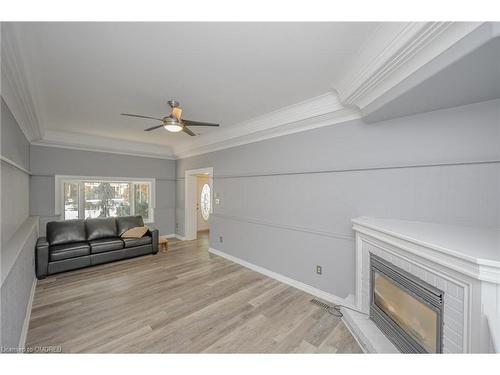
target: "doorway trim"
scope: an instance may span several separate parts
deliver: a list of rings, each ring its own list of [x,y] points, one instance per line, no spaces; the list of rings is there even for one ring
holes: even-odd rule
[[[197,175],[202,174],[208,174],[211,197],[211,202],[213,202],[213,167],[207,167],[198,169],[186,170],[185,173],[185,187],[184,210],[184,240],[192,240],[197,239],[197,215],[196,206],[198,198],[197,195]],[[213,211],[213,204],[211,204],[210,213]]]

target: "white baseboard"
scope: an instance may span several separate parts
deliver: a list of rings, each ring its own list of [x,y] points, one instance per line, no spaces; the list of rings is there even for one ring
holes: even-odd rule
[[[279,281],[326,301],[336,304],[340,304],[346,306],[353,307],[351,303],[345,299],[296,280],[270,270],[248,262],[213,248],[209,248],[208,252],[219,256],[257,272]]]
[[[26,311],[25,318],[23,324],[21,333],[18,347],[21,348],[25,348],[25,347],[31,314],[32,308],[37,282],[37,278],[35,277],[34,277],[27,306]]]

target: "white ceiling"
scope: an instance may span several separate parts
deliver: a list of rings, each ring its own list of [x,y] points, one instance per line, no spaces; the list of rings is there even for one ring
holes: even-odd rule
[[[155,125],[154,121],[122,117],[121,112],[142,114],[157,117],[168,113],[167,100],[173,98],[179,100],[184,110],[183,117],[187,119],[220,123],[224,129],[266,113],[332,91],[331,83],[337,81],[379,26],[375,23],[19,23],[15,25],[20,51],[30,83],[38,117],[45,130],[64,131],[169,146],[187,146],[195,139],[183,133],[175,134],[160,130],[146,134],[142,129]],[[218,132],[222,129],[192,128],[197,133]]]

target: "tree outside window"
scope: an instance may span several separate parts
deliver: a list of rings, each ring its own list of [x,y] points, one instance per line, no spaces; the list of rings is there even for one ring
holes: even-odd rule
[[[64,219],[86,218],[109,217],[136,215],[141,215],[146,222],[152,219],[150,212],[151,207],[150,203],[151,197],[151,183],[147,182],[125,182],[103,181],[82,181],[66,181],[63,183],[64,203]]]

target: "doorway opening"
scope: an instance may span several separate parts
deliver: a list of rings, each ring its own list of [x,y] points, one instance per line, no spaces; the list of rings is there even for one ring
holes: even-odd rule
[[[210,216],[212,212],[213,180],[213,167],[193,170],[186,170],[185,175],[185,235],[184,233],[185,240],[193,240],[199,237],[208,238],[210,226]]]

